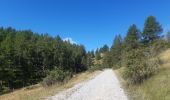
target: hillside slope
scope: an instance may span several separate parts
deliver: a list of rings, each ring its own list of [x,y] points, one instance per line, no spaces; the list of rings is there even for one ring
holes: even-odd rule
[[[163,52],[159,55],[158,56],[158,57],[160,61],[160,66],[159,71],[158,73],[147,80],[145,80],[142,84],[138,85],[126,85],[127,87],[128,92],[132,100],[170,100],[170,49],[167,50]]]
[[[66,83],[64,84],[56,85],[58,84],[48,87],[43,87],[39,84],[33,86],[27,87],[17,90],[16,90],[13,92],[2,95],[0,95],[0,100],[45,100],[45,98],[46,98],[64,90],[74,86],[74,85],[82,82],[86,80],[90,80],[93,77],[99,74],[101,72],[99,71],[95,71],[93,72],[86,72],[78,74],[77,74],[70,80]]]

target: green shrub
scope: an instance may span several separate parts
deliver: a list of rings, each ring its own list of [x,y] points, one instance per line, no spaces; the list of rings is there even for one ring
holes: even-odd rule
[[[169,49],[168,44],[168,42],[164,40],[160,39],[156,40],[149,45],[152,46],[156,54],[158,54],[163,51],[167,49],[168,47]]]
[[[125,58],[124,58],[126,62],[124,62],[126,66],[125,69],[124,74],[124,78],[126,78],[127,79],[129,83],[135,84],[140,83],[144,80],[148,78],[154,74],[158,71],[159,63],[158,59],[154,56],[155,54],[153,49],[149,47],[150,48],[144,48],[134,49],[128,52]]]
[[[49,74],[48,76],[47,74],[47,77],[43,79],[42,85],[45,86],[50,86],[54,84],[58,84],[68,80],[70,77],[71,79],[71,73],[67,71],[64,71],[60,69],[54,69],[56,70],[52,70]]]
[[[9,87],[1,86],[0,87],[0,95],[6,93],[11,92],[11,91]]]
[[[99,64],[96,65],[92,66],[88,69],[91,73],[92,72],[97,70],[101,70],[105,68],[101,65]]]

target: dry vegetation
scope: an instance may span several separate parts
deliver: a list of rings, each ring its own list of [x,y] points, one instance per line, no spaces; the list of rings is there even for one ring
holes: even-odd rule
[[[28,87],[18,90],[15,91],[11,93],[2,95],[1,97],[0,95],[0,100],[40,100],[44,99],[49,96],[53,95],[63,90],[71,87],[78,83],[82,82],[83,81],[91,79],[93,75],[94,76],[101,72],[100,71],[96,71],[94,72],[89,72],[81,73],[76,75],[70,80],[66,83],[62,85],[54,85],[50,87],[46,88],[43,87],[39,84],[32,86]]]
[[[120,77],[121,81],[127,89],[127,93],[128,93],[131,100],[170,100],[170,59],[170,49],[167,50],[159,55],[158,55],[160,62],[159,62],[161,66],[160,65],[159,72],[157,74],[146,80],[142,83],[137,85],[133,85],[127,84],[127,82]],[[124,69],[125,68],[122,68],[118,70],[117,73],[119,76],[121,75],[123,74],[121,74]]]

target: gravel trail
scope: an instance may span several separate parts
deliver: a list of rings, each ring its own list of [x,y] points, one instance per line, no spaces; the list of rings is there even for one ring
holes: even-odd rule
[[[91,80],[86,82],[80,83],[74,86],[74,87],[53,96],[47,99],[50,100],[128,100],[128,99],[123,90],[115,74],[111,69],[106,69],[108,70],[105,70],[101,73],[95,77]]]

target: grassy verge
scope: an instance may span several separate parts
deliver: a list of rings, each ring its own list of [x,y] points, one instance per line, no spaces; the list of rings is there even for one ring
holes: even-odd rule
[[[163,53],[160,55],[159,56],[161,63],[161,67],[159,68],[159,72],[157,74],[146,80],[142,83],[137,85],[133,85],[129,84],[123,79],[121,78],[122,72],[125,69],[123,68],[122,68],[116,71],[122,83],[126,89],[126,93],[127,91],[129,98],[130,96],[130,100],[170,100],[170,60],[169,62],[170,56],[170,50],[167,50],[167,51]]]
[[[0,96],[0,100],[41,100],[46,98],[46,97],[54,95],[59,92],[74,86],[74,85],[83,81],[91,79],[93,75],[94,76],[96,75],[101,71],[97,71],[93,72],[86,72],[75,75],[73,78],[66,83],[62,85],[54,85],[50,87],[46,88],[43,87],[39,84],[32,86],[28,87],[18,90],[15,91],[11,93],[2,95]]]

